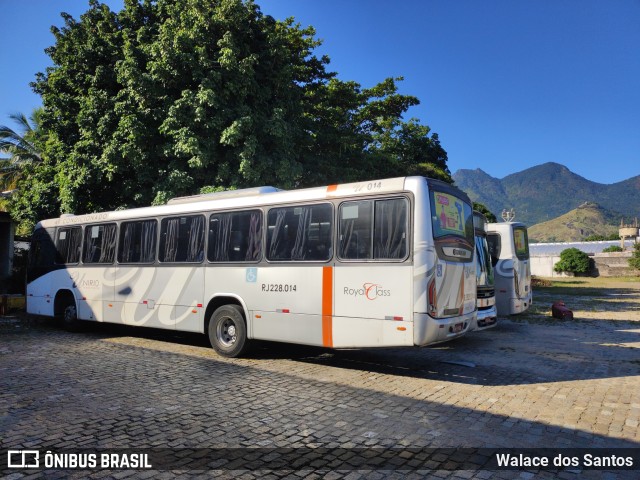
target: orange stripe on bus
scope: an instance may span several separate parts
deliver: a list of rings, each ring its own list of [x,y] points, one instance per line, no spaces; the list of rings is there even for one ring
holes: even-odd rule
[[[335,185],[331,185],[327,186],[327,194],[334,192],[337,190],[338,186],[337,184],[333,184]]]
[[[328,347],[333,347],[332,328],[333,304],[333,267],[323,267],[322,278],[322,328],[323,346]]]

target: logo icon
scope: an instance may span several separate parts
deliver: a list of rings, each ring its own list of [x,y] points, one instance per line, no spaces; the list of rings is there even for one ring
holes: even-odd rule
[[[39,468],[39,450],[8,450],[8,468]]]
[[[253,267],[246,269],[246,282],[253,283],[257,282],[257,268]]]

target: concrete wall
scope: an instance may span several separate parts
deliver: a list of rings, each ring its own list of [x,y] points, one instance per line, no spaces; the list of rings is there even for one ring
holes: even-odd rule
[[[640,270],[629,268],[628,261],[632,256],[632,251],[626,251],[624,252],[598,253],[593,256],[595,263],[595,268],[599,276],[611,277],[628,276],[636,276],[640,275]]]
[[[600,253],[588,255],[594,262],[594,274],[598,276],[609,277],[634,276],[640,276],[640,270],[633,269],[628,266],[628,261],[632,254],[629,250],[624,252]],[[560,255],[551,255],[543,256],[530,256],[531,273],[536,276],[543,277],[566,277],[571,275],[563,273],[557,273],[553,270],[553,266],[560,260]]]

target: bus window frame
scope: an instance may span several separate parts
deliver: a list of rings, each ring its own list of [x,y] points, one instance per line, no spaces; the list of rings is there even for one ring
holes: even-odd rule
[[[83,251],[84,247],[84,230],[83,225],[64,225],[56,228],[55,232],[54,241],[55,253],[54,260],[53,264],[57,266],[76,265],[80,265],[82,258]],[[69,230],[70,232],[73,230],[80,230],[80,242],[77,247],[78,251],[78,260],[75,262],[58,262],[58,254],[59,256],[58,247],[59,235],[62,230]],[[68,257],[68,251],[67,254]]]
[[[344,204],[365,201],[373,201],[372,213],[371,246],[371,256],[374,252],[375,212],[375,202],[380,201],[402,199],[407,207],[407,213],[405,221],[406,233],[405,243],[406,247],[405,257],[396,259],[377,259],[373,258],[361,259],[351,259],[341,257],[339,249],[336,246],[335,257],[339,262],[347,264],[362,263],[390,263],[397,264],[404,263],[411,259],[414,230],[413,205],[412,197],[406,194],[397,194],[393,195],[373,196],[345,198],[337,202],[335,220],[336,218],[335,239],[334,241],[337,246],[340,240],[341,228],[341,222],[340,213]]]
[[[176,215],[168,215],[161,217],[153,217],[158,223],[156,247],[156,252],[155,261],[151,263],[143,263],[146,265],[157,264],[158,267],[165,265],[175,266],[184,265],[199,265],[203,264],[207,254],[207,216],[204,212],[195,212],[193,213],[187,213]],[[187,217],[192,218],[201,217],[203,221],[203,229],[202,233],[203,237],[202,249],[202,260],[198,261],[165,261],[160,259],[160,249],[163,244],[162,237],[162,231],[163,223],[166,220],[184,218]]]
[[[99,266],[114,265],[117,260],[119,237],[119,226],[118,222],[104,222],[102,223],[92,223],[82,224],[83,233],[82,238],[81,257],[81,261],[82,265],[93,266]],[[114,225],[116,229],[115,245],[114,252],[114,259],[110,262],[86,262],[85,258],[86,236],[89,228],[94,227],[107,226],[110,225]]]
[[[118,222],[118,240],[116,252],[116,264],[124,266],[146,266],[161,265],[158,261],[159,235],[159,218],[155,216],[148,217],[144,217],[122,220]],[[121,246],[121,235],[123,232],[123,224],[138,222],[144,222],[146,221],[156,221],[155,247],[154,252],[155,250],[154,260],[150,262],[143,262],[139,261],[135,262],[124,262],[120,260]]]
[[[245,265],[254,265],[259,264],[266,259],[265,251],[266,239],[266,230],[265,226],[266,222],[266,218],[265,207],[259,206],[253,206],[245,209],[223,210],[219,210],[207,211],[205,215],[205,263],[210,266],[225,265],[236,265],[240,264]],[[252,212],[259,212],[261,216],[261,227],[262,231],[260,233],[261,243],[260,254],[258,260],[230,261],[218,261],[209,259],[209,246],[210,238],[209,231],[211,219],[214,215],[218,215],[240,213],[250,213]]]
[[[318,201],[306,202],[297,202],[284,205],[272,205],[264,207],[265,209],[263,219],[263,233],[262,260],[269,264],[291,265],[300,264],[326,264],[332,262],[336,256],[335,250],[337,225],[335,225],[336,221],[336,210],[334,202],[328,201]],[[298,207],[314,207],[312,206],[327,205],[330,207],[331,230],[329,250],[330,254],[326,260],[307,260],[285,259],[277,259],[271,260],[268,253],[269,245],[269,214],[272,210],[285,209],[294,209]]]

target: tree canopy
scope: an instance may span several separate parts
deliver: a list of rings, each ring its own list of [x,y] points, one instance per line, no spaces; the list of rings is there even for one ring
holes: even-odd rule
[[[425,175],[451,181],[446,154],[436,134],[416,119],[403,119],[409,108],[420,103],[416,97],[398,92],[400,78],[388,78],[368,89],[358,83],[339,79],[337,73],[329,71],[329,58],[314,53],[320,43],[312,27],[303,28],[292,18],[280,22],[263,13],[253,1],[223,0],[204,2],[197,0],[125,0],[124,10],[117,12],[94,0],[78,20],[63,12],[64,26],[52,28],[56,43],[46,51],[54,64],[38,75],[31,86],[42,98],[41,128],[46,132],[40,163],[28,165],[27,174],[22,176],[11,206],[14,218],[29,225],[40,218],[66,212],[81,213],[163,203],[172,197],[204,191],[262,185],[290,188],[413,174]]]

